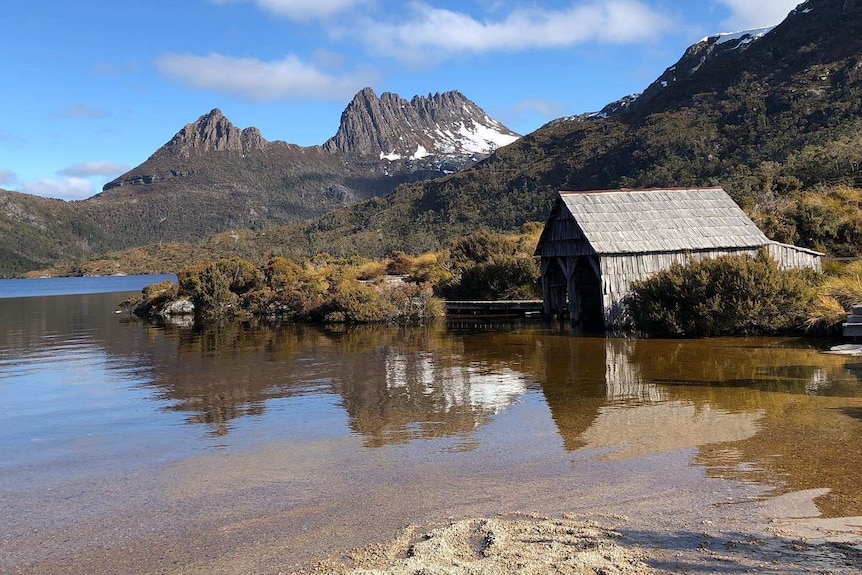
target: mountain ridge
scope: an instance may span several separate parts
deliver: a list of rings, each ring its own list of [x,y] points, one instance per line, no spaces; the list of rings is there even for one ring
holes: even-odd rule
[[[390,250],[418,251],[441,248],[452,239],[477,229],[513,230],[527,221],[544,220],[556,190],[722,185],[776,239],[822,249],[810,233],[819,216],[798,213],[792,222],[775,210],[792,205],[798,191],[825,185],[862,185],[862,59],[862,2],[855,0],[809,0],[790,13],[783,22],[759,38],[711,36],[692,46],[677,63],[675,82],[658,77],[653,95],[605,115],[583,115],[549,123],[469,168],[449,176],[399,188],[389,196],[327,214],[318,221],[283,232],[285,238],[302,238],[303,251],[296,250],[296,256],[323,250],[336,254],[360,253],[377,257]],[[836,222],[830,245],[840,252],[851,252],[862,243],[862,222]],[[372,230],[388,230],[386,241],[381,241]],[[341,239],[350,230],[349,243]]]
[[[424,137],[423,130],[445,132],[455,121],[465,125],[481,125],[514,141],[516,135],[488,116],[459,92],[443,92],[431,97],[414,96],[412,104],[393,94],[386,96],[388,114],[346,114],[351,120],[399,135],[405,149],[426,150],[403,158],[363,147],[368,141],[385,143],[392,140],[368,130],[349,143],[349,126],[338,129],[347,147],[339,150],[335,134],[332,145],[300,146],[277,140],[267,141],[256,127],[238,128],[217,107],[185,126],[143,162],[104,185],[102,191],[89,199],[51,208],[37,200],[22,200],[0,191],[8,206],[26,203],[26,210],[8,209],[0,214],[0,252],[9,254],[3,261],[18,262],[13,265],[0,262],[0,274],[18,273],[32,268],[156,242],[199,242],[214,234],[231,229],[259,230],[317,217],[333,209],[392,192],[399,185],[451,173],[484,157],[497,145],[489,141],[480,153],[468,148],[472,141],[445,151]],[[32,235],[36,222],[48,222],[40,234],[54,239],[48,242]],[[370,87],[353,98],[380,102]],[[62,218],[44,213],[61,210]],[[449,122],[435,124],[435,118]]]
[[[487,155],[498,147],[514,142],[519,136],[488,116],[484,111],[457,90],[425,96],[415,96],[409,101],[393,93],[385,92],[378,97],[371,88],[365,88],[357,94],[342,114],[338,132],[323,144],[324,150],[360,156],[377,156],[381,159],[419,159],[429,156],[470,156],[474,154]]]
[[[103,192],[127,185],[148,185],[158,182],[192,175],[189,170],[173,165],[168,170],[165,164],[175,162],[184,163],[211,153],[258,154],[264,155],[269,151],[283,155],[288,154],[296,161],[303,156],[313,157],[325,162],[323,154],[344,155],[367,166],[375,161],[384,162],[385,172],[451,172],[486,156],[498,147],[515,141],[519,136],[489,116],[480,108],[457,90],[427,96],[415,96],[409,101],[389,91],[378,97],[371,88],[365,88],[354,96],[343,112],[337,133],[320,145],[300,146],[279,140],[267,141],[256,127],[238,128],[217,108],[185,126],[141,164],[104,185]]]

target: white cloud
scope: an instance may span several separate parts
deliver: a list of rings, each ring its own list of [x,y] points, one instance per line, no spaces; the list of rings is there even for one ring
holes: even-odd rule
[[[736,31],[766,27],[776,25],[783,21],[790,11],[800,4],[801,0],[717,0],[719,4],[726,6],[731,12],[731,16],[722,22],[726,31]]]
[[[589,42],[621,44],[641,43],[657,39],[673,29],[673,21],[668,17],[652,9],[641,0],[592,0],[561,10],[546,10],[538,8],[518,9],[497,20],[479,20],[467,14],[433,7],[423,3],[411,3],[412,16],[408,20],[395,23],[366,22],[360,33],[363,40],[376,53],[416,61],[430,58],[438,60],[457,54],[567,47]]]
[[[215,4],[219,5],[243,2],[252,2],[260,8],[277,16],[299,21],[305,21],[329,17],[337,13],[345,11],[365,3],[369,0],[210,0]]]
[[[79,200],[87,198],[97,193],[96,185],[90,180],[86,178],[74,177],[66,177],[64,178],[42,178],[24,181],[21,186],[21,191],[25,193],[51,198],[67,200]]]
[[[289,55],[279,61],[267,62],[251,58],[237,58],[215,54],[203,56],[172,54],[161,57],[157,62],[158,69],[165,75],[174,79],[191,88],[223,92],[249,101],[264,102],[282,100],[320,99],[340,101],[350,97],[363,87],[374,83],[376,79],[373,74],[366,72],[338,75],[330,74],[304,62],[294,55]]]
[[[10,170],[4,169],[0,169],[0,185],[9,185],[13,183],[17,180],[17,174]]]
[[[75,164],[57,172],[58,175],[70,177],[85,178],[95,176],[115,177],[127,171],[129,167],[108,161],[90,161]]]

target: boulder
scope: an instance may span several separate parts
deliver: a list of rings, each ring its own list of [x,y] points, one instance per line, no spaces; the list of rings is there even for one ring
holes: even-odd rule
[[[195,306],[188,298],[181,298],[166,303],[159,313],[159,315],[163,317],[182,316],[187,316],[194,315],[195,311]]]

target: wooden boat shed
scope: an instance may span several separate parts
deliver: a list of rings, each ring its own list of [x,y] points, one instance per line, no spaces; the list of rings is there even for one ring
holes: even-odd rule
[[[764,247],[782,268],[821,268],[821,253],[769,240],[722,188],[607,190],[602,191],[560,192],[549,216],[535,252],[540,259],[545,317],[568,315],[573,322],[592,329],[616,326],[623,318],[622,301],[632,283],[667,268],[674,262],[682,263],[725,255],[755,255]]]

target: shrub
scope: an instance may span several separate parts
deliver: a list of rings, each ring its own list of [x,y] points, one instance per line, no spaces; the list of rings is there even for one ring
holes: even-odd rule
[[[197,312],[204,317],[226,317],[230,315],[231,310],[235,310],[238,299],[236,295],[230,291],[231,281],[225,274],[217,262],[205,265],[188,268],[179,273],[181,292],[189,297],[194,304]]]
[[[324,305],[325,311],[324,320],[334,322],[381,322],[386,321],[396,316],[396,309],[392,302],[383,296],[381,290],[369,285],[363,284],[357,281],[345,281],[335,286],[328,302]]]
[[[239,258],[229,258],[218,260],[215,264],[229,282],[229,290],[234,293],[241,295],[259,286],[263,279],[263,275],[259,269],[249,261]]]
[[[120,304],[129,308],[137,315],[143,317],[153,317],[157,315],[165,305],[175,300],[179,297],[179,286],[171,281],[165,281],[143,287],[141,298],[129,298]]]
[[[406,275],[410,273],[412,268],[413,262],[412,258],[403,252],[395,251],[389,258],[386,268],[386,274],[393,275]]]
[[[813,286],[818,281],[815,272],[804,270],[780,270],[776,262],[762,251],[756,258],[748,256],[726,256],[700,261],[692,261],[685,265],[676,264],[646,279],[634,283],[624,303],[628,315],[637,330],[649,335],[676,336],[707,336],[769,334],[798,330],[804,325],[814,295]]]
[[[179,294],[179,286],[175,283],[168,280],[147,286],[142,289],[143,302],[147,305],[152,306],[156,306],[173,300],[177,298]]]
[[[460,283],[454,291],[457,297],[465,299],[492,300],[531,299],[540,296],[540,277],[538,264],[535,259],[521,256],[499,256],[491,261],[469,267],[462,272]]]
[[[387,272],[387,265],[382,262],[370,261],[359,266],[358,266],[356,275],[357,279],[366,281],[371,280],[377,280],[382,278]]]
[[[444,265],[443,259],[439,253],[435,252],[430,252],[416,257],[414,260],[412,269],[407,279],[407,281],[419,284],[429,284],[437,290],[443,289],[453,278],[452,274]]]
[[[805,325],[807,331],[826,333],[837,329],[841,323],[845,321],[847,317],[847,311],[836,298],[825,294],[818,294],[814,299],[809,308],[808,315]]]
[[[464,269],[476,264],[489,262],[496,257],[506,255],[514,255],[517,251],[517,243],[512,237],[483,230],[469,235],[454,242],[450,248],[450,258],[454,267]]]
[[[267,285],[275,289],[294,284],[302,274],[303,270],[301,266],[289,258],[281,257],[277,257],[271,259],[264,267],[264,278]]]
[[[858,261],[846,265],[836,270],[817,287],[817,295],[810,307],[806,322],[806,326],[810,331],[823,332],[837,331],[846,319],[852,307],[862,303],[862,262]]]
[[[406,322],[422,322],[445,316],[445,306],[442,300],[434,296],[433,290],[429,284],[416,284],[406,283],[387,288],[383,293],[384,297],[391,303],[395,311],[391,321]]]
[[[453,243],[450,249],[449,260],[455,281],[443,289],[449,298],[492,300],[505,299],[528,299],[538,297],[540,293],[540,276],[538,263],[532,256],[538,229],[537,225],[526,225],[522,231],[522,235],[507,235],[483,231],[472,234]]]

